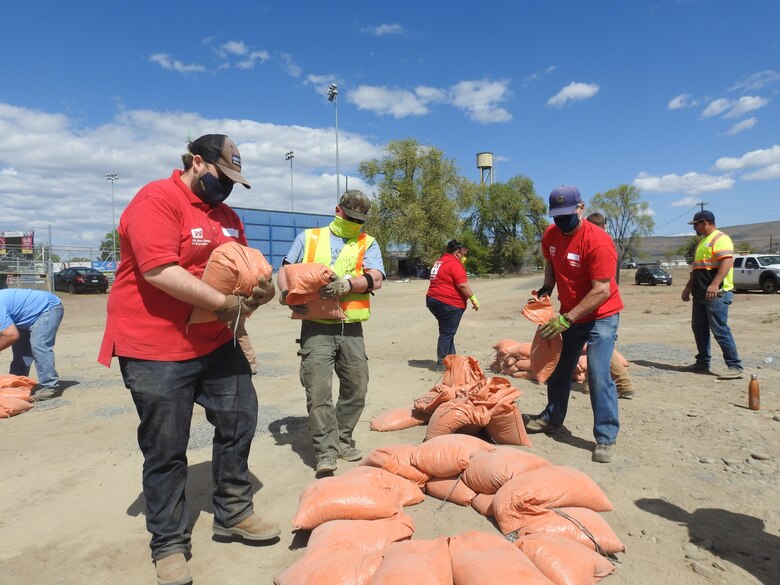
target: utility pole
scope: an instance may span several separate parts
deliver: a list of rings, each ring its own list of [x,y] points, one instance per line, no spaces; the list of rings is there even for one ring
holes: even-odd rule
[[[338,126],[338,102],[337,98],[338,94],[338,87],[336,83],[332,83],[328,89],[328,100],[334,103],[335,109],[335,132],[336,140],[335,144],[336,148],[336,173],[337,177],[336,184],[336,201],[339,202],[340,198],[340,187],[339,164]]]
[[[111,182],[112,196],[112,260],[114,263],[114,273],[116,270],[117,259],[116,250],[116,232],[115,207],[114,182],[119,178],[118,174],[114,172],[105,174],[105,180],[106,180]]]
[[[709,204],[706,202],[701,202],[697,203],[700,205],[700,210],[703,211],[704,209],[704,205]]]
[[[294,212],[294,208],[293,185],[293,165],[294,151],[290,150],[285,155],[285,160],[290,160],[290,172],[291,194],[291,212]]]

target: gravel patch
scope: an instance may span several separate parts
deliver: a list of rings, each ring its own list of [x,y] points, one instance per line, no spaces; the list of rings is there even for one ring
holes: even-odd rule
[[[203,419],[192,425],[190,433],[190,439],[188,445],[188,450],[195,450],[212,446],[214,432],[214,428],[207,420]],[[271,407],[263,406],[258,411],[258,418],[255,436],[270,434],[269,425],[273,422],[285,417],[289,417],[290,413]]]
[[[117,416],[125,414],[130,412],[134,412],[134,408],[130,406],[123,406],[121,407],[107,407],[101,408],[95,411],[95,416],[100,418],[104,418]]]

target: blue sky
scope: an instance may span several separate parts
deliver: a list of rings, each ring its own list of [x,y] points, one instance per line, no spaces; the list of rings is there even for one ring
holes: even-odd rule
[[[112,194],[104,173],[117,172],[113,208],[117,216],[141,186],[178,168],[187,137],[226,132],[239,144],[251,190],[235,189],[228,202],[234,206],[288,210],[291,204],[289,150],[293,151],[293,198],[296,211],[331,213],[336,199],[335,107],[326,94],[329,83],[338,83],[339,172],[351,187],[364,187],[354,171],[362,159],[381,155],[387,141],[412,137],[442,149],[466,177],[478,180],[477,152],[494,152],[496,181],[523,173],[530,177],[542,197],[558,184],[576,184],[586,198],[624,183],[637,185],[654,214],[657,236],[689,233],[688,221],[702,200],[724,226],[780,219],[780,3],[774,0],[536,1],[462,2],[458,1],[320,2],[120,2],[86,0],[75,3],[31,0],[4,11],[3,69],[0,81],[0,231],[35,229],[40,240],[50,225],[55,245],[94,246],[112,226]]]

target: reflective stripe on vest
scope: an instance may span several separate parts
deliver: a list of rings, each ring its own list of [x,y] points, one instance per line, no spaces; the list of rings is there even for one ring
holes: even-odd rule
[[[723,233],[718,231],[706,246],[698,246],[696,250],[694,262],[692,264],[692,269],[717,269],[720,264],[720,260],[712,260],[716,256],[714,252],[715,243],[722,237]],[[709,248],[710,252],[709,257],[706,257],[705,251]],[[701,257],[699,257],[699,250],[702,249]]]
[[[328,227],[305,230],[303,258],[305,262],[315,262],[327,266],[339,276],[360,276],[364,273],[363,266],[365,252],[375,239],[361,232],[357,238],[347,241],[335,262],[332,266],[332,253],[330,245],[330,232]],[[340,306],[346,317],[345,322],[359,322],[368,320],[370,316],[370,293],[350,293],[340,298]],[[337,323],[338,321],[317,320],[324,323]]]

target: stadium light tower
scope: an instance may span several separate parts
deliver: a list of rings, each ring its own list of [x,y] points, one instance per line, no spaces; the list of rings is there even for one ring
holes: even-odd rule
[[[338,94],[338,88],[337,84],[333,83],[328,87],[328,100],[334,103],[335,109],[335,125],[336,147],[336,171],[337,177],[336,186],[337,204],[340,196],[340,186],[339,163],[338,131],[338,102],[337,98]]]
[[[114,182],[119,178],[117,173],[105,173],[105,180],[110,181],[112,186],[111,188],[112,194],[112,260],[114,263],[114,271],[116,271],[116,232],[115,207],[115,201]]]
[[[285,155],[285,160],[290,160],[290,172],[291,194],[291,212],[294,212],[293,184],[293,165],[294,151],[290,150]]]

